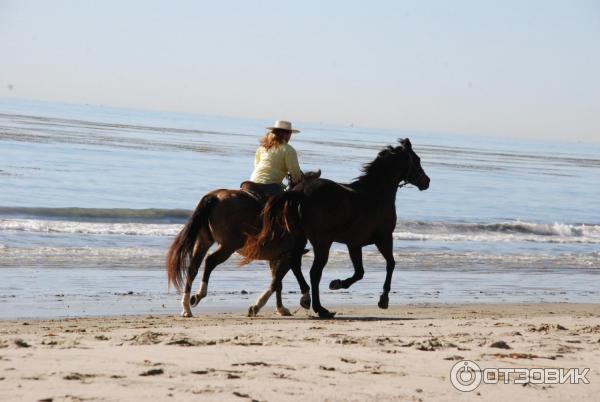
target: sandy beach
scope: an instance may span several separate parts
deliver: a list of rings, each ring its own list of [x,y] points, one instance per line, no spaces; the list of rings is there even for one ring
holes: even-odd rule
[[[246,318],[243,312],[202,314],[190,319],[173,316],[129,316],[48,320],[26,320],[4,321],[0,324],[0,400],[46,401],[199,400],[264,401],[309,400],[321,401],[446,400],[595,400],[600,389],[600,306],[584,304],[497,305],[469,305],[397,306],[385,311],[367,307],[337,307],[338,317],[333,320],[313,319],[302,310],[293,317],[278,317],[268,307],[259,318]],[[449,382],[452,365],[464,359],[471,360],[483,368],[590,368],[586,377],[590,384],[483,383],[473,392],[460,392]]]

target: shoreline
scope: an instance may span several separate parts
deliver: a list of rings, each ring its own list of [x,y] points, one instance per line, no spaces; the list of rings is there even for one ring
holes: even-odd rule
[[[556,303],[510,304],[487,304],[392,306],[389,310],[360,306],[334,306],[338,314],[332,321],[309,318],[302,311],[291,317],[274,316],[271,309],[263,309],[263,316],[246,318],[245,311],[203,314],[187,319],[172,315],[155,314],[35,320],[0,320],[0,400],[40,400],[50,398],[54,401],[94,400],[220,400],[258,401],[317,400],[483,400],[592,400],[600,390],[600,304]],[[590,384],[481,384],[474,392],[460,392],[451,385],[449,375],[452,366],[462,359],[472,360],[482,368],[591,368],[587,376]],[[501,347],[491,346],[502,340]]]
[[[45,267],[28,269],[0,268],[3,280],[0,284],[0,320],[23,318],[37,319],[92,316],[99,317],[110,315],[179,314],[181,296],[167,286],[164,270],[118,269],[72,269]],[[597,286],[600,271],[567,270],[542,272],[529,270],[523,272],[484,270],[466,272],[398,269],[395,274],[390,295],[390,305],[460,305],[466,301],[470,304],[557,303],[600,303],[600,292]],[[245,312],[270,284],[270,276],[264,266],[249,270],[223,269],[212,274],[207,298],[194,310],[194,314],[204,314],[216,312]],[[346,277],[352,271],[347,267],[324,270],[320,288],[322,301],[325,306],[358,306],[375,307],[385,275],[383,268],[367,270],[364,278],[350,289],[330,291],[326,285],[333,279]],[[289,274],[283,281],[283,303],[289,309],[298,310],[300,296],[295,278]],[[275,301],[270,299],[265,311],[272,311]]]
[[[471,308],[482,309],[488,313],[498,312],[504,308],[511,310],[521,306],[529,308],[536,307],[542,309],[554,307],[559,310],[563,307],[572,307],[572,310],[579,310],[580,306],[583,312],[597,307],[600,312],[600,303],[590,303],[574,301],[556,302],[557,301],[539,302],[509,303],[493,301],[478,300],[473,302],[460,304],[441,302],[424,302],[390,305],[388,312],[393,310],[395,315],[404,310],[406,314],[415,314],[407,310],[421,310],[454,309],[465,310]],[[180,301],[177,297],[174,309],[159,312],[155,311],[114,314],[99,313],[47,316],[19,316],[4,318],[0,316],[0,323],[39,322],[50,322],[66,320],[96,320],[120,318],[125,319],[138,319],[147,317],[160,318],[182,318],[176,312],[180,311]],[[246,305],[239,301],[228,304],[216,304],[212,305],[205,303],[192,308],[193,315],[192,319],[201,318],[214,318],[220,315],[238,319],[247,318],[248,307],[255,301],[248,297]],[[365,311],[373,314],[375,318],[385,315],[386,310],[379,309],[375,304],[351,304],[344,301],[334,301],[327,302],[327,308],[333,312],[341,311],[341,314],[345,314],[349,311]],[[253,318],[290,319],[287,317],[280,317],[276,310],[273,296],[269,301],[266,306],[261,309],[259,316]],[[293,314],[292,318],[319,319],[312,309],[306,310],[297,305],[285,304]],[[258,296],[259,292],[253,292],[253,295]],[[334,320],[343,316],[335,316]],[[380,310],[381,314],[377,314]]]

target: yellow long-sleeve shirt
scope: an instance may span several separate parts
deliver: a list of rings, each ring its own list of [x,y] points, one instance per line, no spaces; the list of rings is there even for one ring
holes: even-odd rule
[[[290,173],[294,182],[299,182],[302,173],[300,169],[296,152],[293,147],[286,143],[272,147],[268,150],[261,146],[257,150],[255,156],[254,169],[250,180],[257,183],[269,184],[271,183],[282,184],[283,180],[288,172]]]

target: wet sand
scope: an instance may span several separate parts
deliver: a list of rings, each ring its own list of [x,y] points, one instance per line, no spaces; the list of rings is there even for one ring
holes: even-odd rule
[[[166,315],[0,321],[0,400],[59,401],[99,400],[108,401],[137,400],[268,401],[305,400],[356,401],[415,400],[504,400],[519,401],[548,400],[595,400],[600,392],[600,304],[565,304],[395,306],[386,311],[368,307],[337,307],[338,317],[333,320],[314,319],[301,310],[293,317],[278,317],[266,308],[262,317],[248,318],[242,313],[213,313],[188,319]],[[472,360],[482,368],[591,368],[587,376],[590,384],[482,384],[473,392],[460,392],[450,384],[450,370],[455,363],[464,359]]]

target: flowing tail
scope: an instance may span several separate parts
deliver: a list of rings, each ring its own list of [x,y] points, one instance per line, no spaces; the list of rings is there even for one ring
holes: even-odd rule
[[[166,267],[169,285],[173,284],[178,291],[182,288],[189,269],[193,254],[195,245],[201,230],[205,228],[209,231],[208,222],[208,218],[211,207],[217,199],[211,195],[206,195],[199,202],[194,212],[180,232],[175,238],[167,254],[166,261]]]
[[[298,209],[304,197],[303,192],[295,191],[287,191],[271,197],[263,209],[262,214],[262,229],[256,236],[248,235],[246,243],[240,252],[245,257],[240,264],[246,264],[254,260],[259,258],[260,250],[267,242],[281,237],[287,233],[292,233],[299,229],[299,223],[300,219]]]

